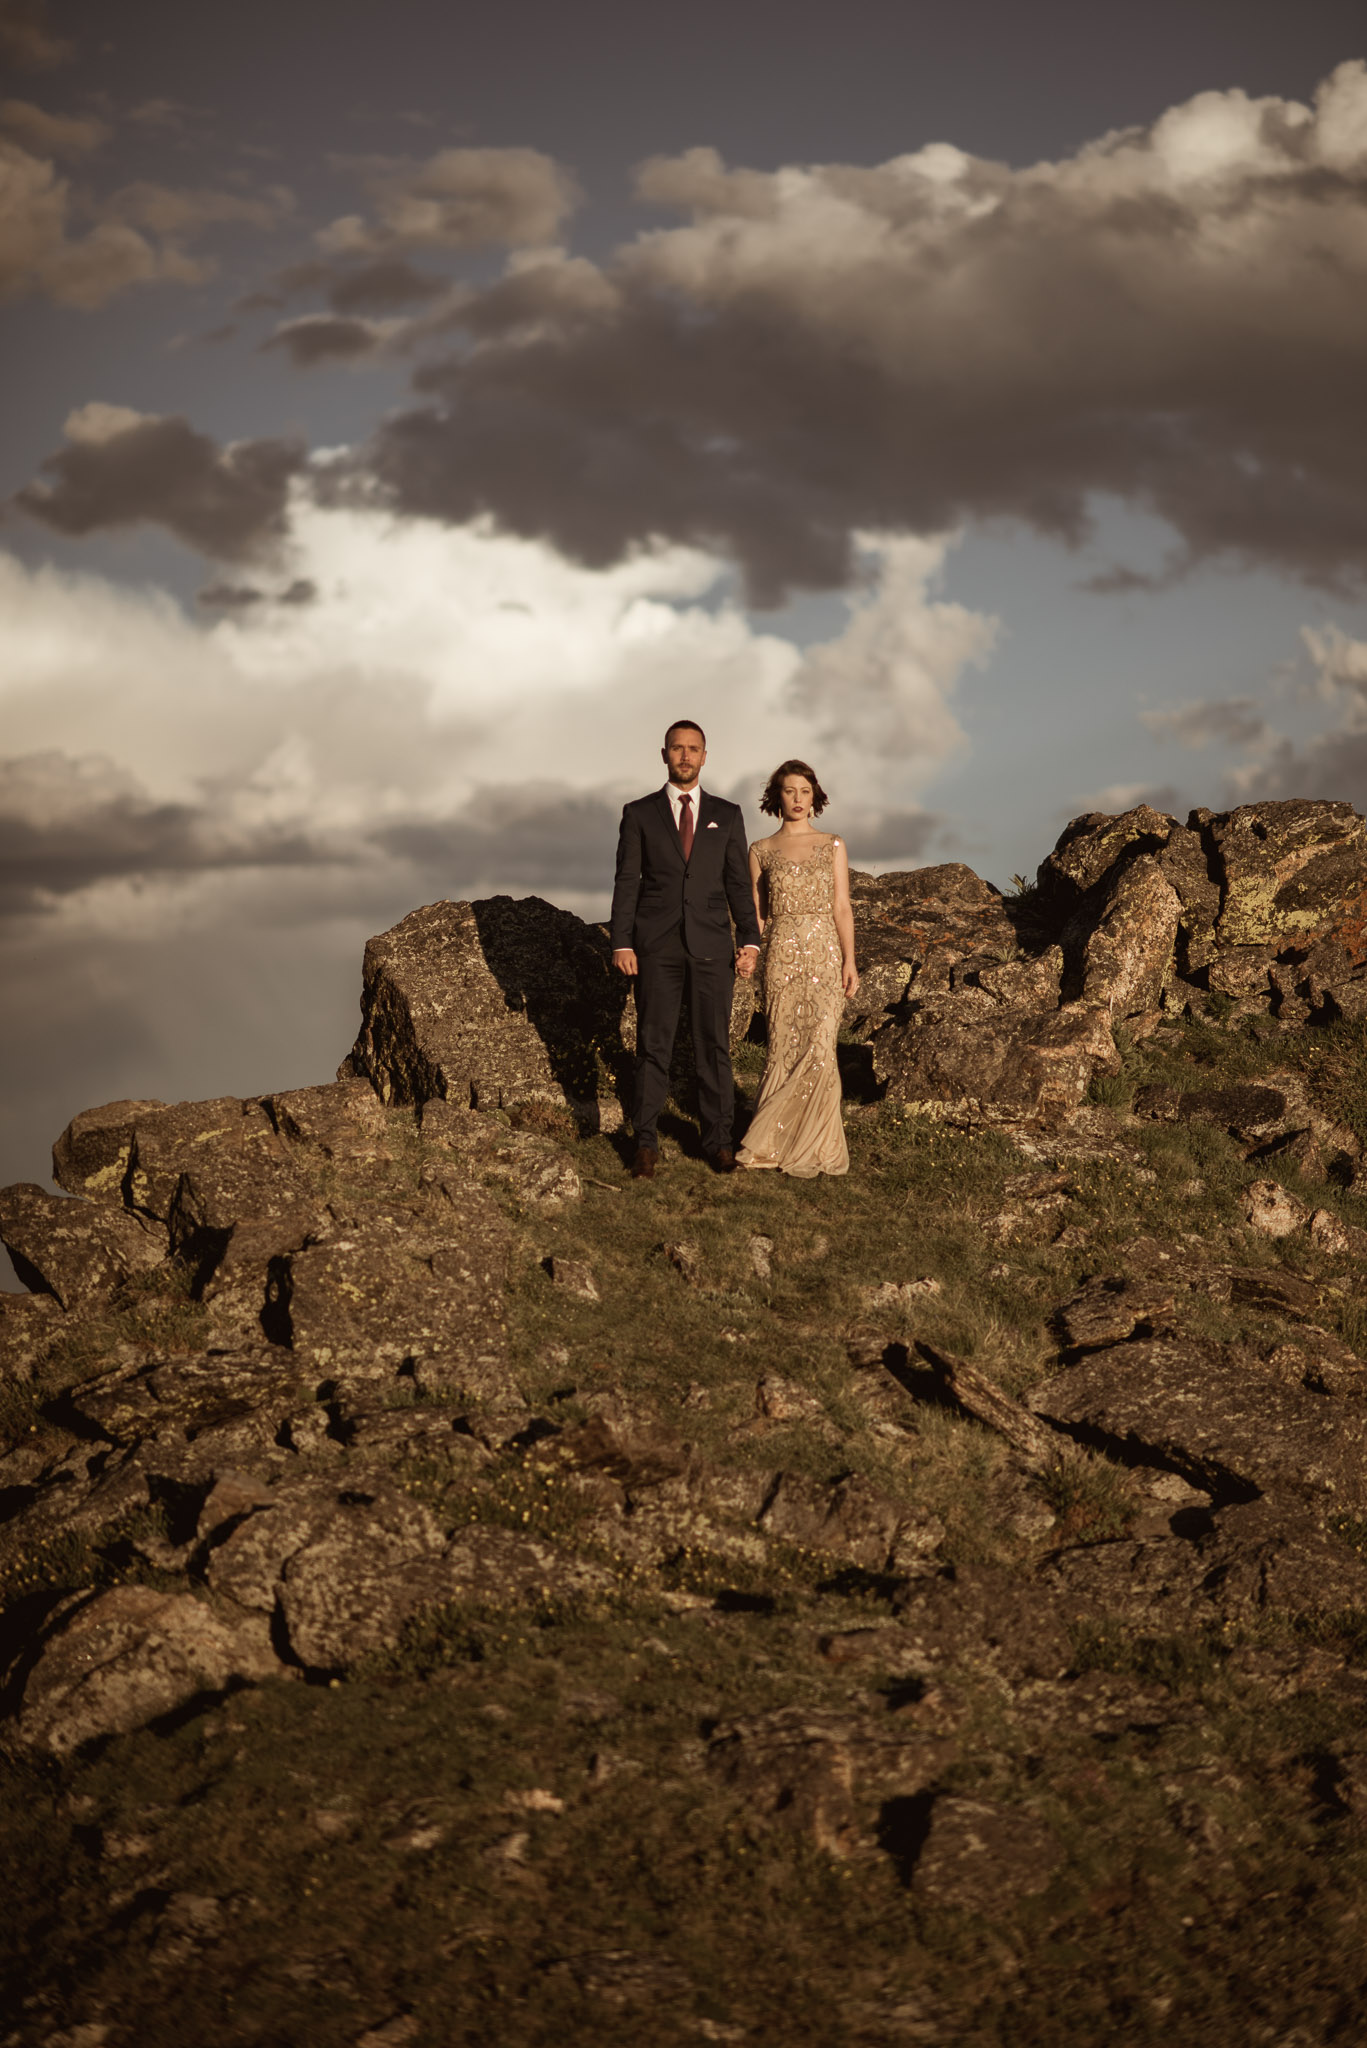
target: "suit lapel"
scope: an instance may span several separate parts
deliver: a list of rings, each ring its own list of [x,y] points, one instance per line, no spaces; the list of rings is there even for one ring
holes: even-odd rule
[[[697,841],[710,825],[716,825],[720,842],[724,836],[721,831],[719,822],[715,816],[715,801],[708,792],[704,791],[701,795],[698,811],[697,833],[695,837],[694,858],[700,851]]]

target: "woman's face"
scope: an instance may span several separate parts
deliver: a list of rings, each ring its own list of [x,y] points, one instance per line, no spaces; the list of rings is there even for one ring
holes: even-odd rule
[[[809,819],[813,802],[813,791],[811,783],[804,777],[790,776],[784,779],[780,786],[779,793],[784,822],[801,823]]]

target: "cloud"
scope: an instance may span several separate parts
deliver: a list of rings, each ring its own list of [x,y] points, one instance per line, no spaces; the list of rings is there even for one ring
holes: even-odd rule
[[[243,831],[226,805],[155,802],[125,771],[103,756],[75,757],[55,750],[0,762],[0,915],[41,908],[50,900],[117,878],[235,867],[295,866],[338,857],[313,847],[306,830],[259,820]]]
[[[69,184],[57,175],[53,164],[14,143],[0,139],[0,299],[16,299],[37,293],[63,305],[89,311],[131,285],[166,277],[197,282],[203,273],[176,248],[159,249],[133,228],[121,222],[101,222],[77,238],[69,233],[71,201]]]
[[[184,544],[217,560],[240,561],[269,554],[285,539],[290,483],[302,470],[306,455],[301,445],[284,439],[260,439],[221,447],[182,418],[140,414],[128,409],[93,402],[72,414],[66,422],[68,445],[43,463],[41,476],[18,494],[16,502],[26,512],[66,536],[80,536],[150,521],[163,525]]]
[[[1244,696],[1220,700],[1200,701],[1180,706],[1143,711],[1139,714],[1141,722],[1157,738],[1175,741],[1184,747],[1199,748],[1215,742],[1233,746],[1253,746],[1265,740],[1270,730],[1265,718],[1252,699]]]
[[[939,813],[921,809],[892,809],[868,814],[855,813],[853,817],[842,820],[842,829],[853,865],[873,863],[879,867],[919,863],[935,843],[944,841],[947,837],[945,820]]]
[[[267,231],[276,227],[292,212],[294,200],[288,188],[276,185],[255,196],[206,188],[175,188],[153,181],[140,181],[121,187],[104,202],[103,211],[106,217],[167,238],[187,239],[214,225],[241,224]]]
[[[88,153],[109,139],[112,132],[108,124],[95,118],[54,115],[29,102],[8,99],[0,103],[0,123],[32,151],[55,156],[80,156]]]
[[[237,301],[237,311],[274,310],[284,305],[289,298],[306,293],[324,293],[334,312],[341,314],[383,313],[443,296],[450,288],[447,280],[419,269],[402,256],[390,255],[356,263],[309,261],[283,267],[263,286]]]
[[[0,63],[11,63],[18,69],[35,70],[52,68],[69,60],[74,53],[74,46],[69,40],[53,36],[46,27],[46,0],[0,0]]]
[[[481,884],[601,893],[607,888],[620,801],[657,780],[663,727],[683,701],[711,730],[713,787],[758,791],[775,760],[796,751],[818,760],[848,827],[898,856],[921,844],[925,828],[907,798],[957,743],[957,727],[931,714],[932,690],[952,691],[963,662],[990,639],[990,624],[930,596],[946,544],[869,545],[869,591],[853,603],[848,631],[808,655],[785,637],[756,631],[724,596],[728,565],[690,550],[660,549],[601,573],[576,567],[542,544],[354,511],[327,512],[301,503],[295,547],[303,574],[284,588],[232,582],[206,592],[212,624],[188,619],[172,602],[0,558],[0,605],[8,624],[0,712],[9,762],[0,777],[0,839],[10,889],[65,899],[84,891],[97,924],[102,884],[262,865],[337,869],[352,890],[356,863],[387,875],[396,901]],[[888,660],[870,640],[865,621],[897,611],[920,666],[912,697],[921,735],[916,758],[861,759],[861,697],[874,699],[873,731],[885,731]],[[838,675],[849,718],[836,730],[828,700],[803,682],[814,660],[820,675]],[[72,445],[107,448],[132,431],[118,416],[81,424],[107,436]]]
[[[850,576],[858,530],[945,532],[969,520],[1014,519],[1070,543],[1086,536],[1092,499],[1106,493],[1162,517],[1178,536],[1173,569],[1219,556],[1331,585],[1367,574],[1367,489],[1357,452],[1367,428],[1367,387],[1360,373],[1360,311],[1367,285],[1367,66],[1343,64],[1307,105],[1234,91],[1202,93],[1147,127],[1104,135],[1066,158],[1015,170],[939,143],[876,166],[816,165],[765,173],[730,169],[708,149],[644,166],[642,196],[687,213],[685,223],[644,233],[601,266],[529,250],[513,275],[467,294],[447,314],[477,339],[418,371],[419,404],[385,421],[357,470],[363,490],[376,478],[395,507],[461,523],[482,513],[597,565],[617,560],[651,535],[736,556],[762,603],[794,585],[839,587]],[[408,209],[412,180],[394,184],[379,227],[356,220],[328,232],[334,251],[467,232],[435,196]]]
[[[123,1096],[204,1096],[326,1080],[351,1040],[364,938],[441,895],[537,892],[593,918],[606,914],[619,805],[660,780],[663,727],[684,706],[707,724],[711,786],[742,801],[756,830],[755,798],[774,762],[795,753],[815,761],[833,794],[831,822],[864,864],[915,862],[932,828],[913,800],[933,761],[864,761],[824,741],[792,693],[804,650],[779,633],[757,631],[731,600],[730,564],[692,549],[649,548],[605,571],[584,570],[537,541],[361,510],[322,510],[302,496],[294,514],[295,583],[233,577],[211,608],[189,618],[166,594],[0,556],[1,671],[0,980],[24,999],[0,1007],[0,1059],[23,1083],[0,1113],[0,1177],[43,1177],[43,1148],[78,1108]],[[899,602],[933,607],[937,552],[929,547]],[[853,607],[878,604],[879,556],[868,554],[869,586]],[[117,413],[101,422],[110,442],[131,429]],[[845,672],[852,705],[865,681],[855,666]]]
[[[1268,728],[1250,758],[1235,766],[1227,780],[1232,801],[1244,802],[1295,796],[1350,801],[1360,810],[1367,810],[1367,641],[1354,639],[1333,626],[1324,629],[1302,628],[1302,640],[1315,673],[1314,695],[1332,714],[1329,726],[1298,743]]]
[[[262,351],[284,350],[297,368],[309,368],[325,361],[358,361],[374,358],[394,330],[384,323],[358,318],[324,314],[308,314],[281,324],[261,346]]]
[[[331,256],[382,255],[409,248],[471,249],[488,246],[525,246],[552,242],[577,201],[577,191],[568,174],[547,155],[529,148],[447,148],[418,165],[387,159],[373,159],[360,166],[373,203],[373,219],[351,214],[336,220],[317,235],[318,246]]]
[[[568,791],[556,782],[483,786],[455,815],[432,821],[399,822],[381,829],[375,843],[426,871],[470,877],[498,877],[504,884],[544,890],[554,875],[553,888],[590,894],[601,891],[613,868],[622,797],[595,790]]]
[[[448,288],[446,280],[418,269],[404,258],[391,256],[378,259],[359,268],[332,274],[327,296],[334,310],[340,313],[382,312],[440,297]]]
[[[293,201],[282,186],[254,196],[191,189],[182,191],[147,181],[126,186],[101,201],[82,196],[79,205],[68,180],[59,176],[52,161],[11,140],[0,139],[0,300],[39,294],[62,306],[91,311],[134,284],[166,280],[197,285],[212,274],[213,264],[188,254],[186,244],[209,227],[236,223],[264,230],[280,223]],[[97,131],[100,123],[56,122],[70,146],[73,130]],[[94,222],[84,234],[71,232],[77,213]],[[27,109],[51,129],[55,118]]]
[[[809,649],[789,688],[792,703],[813,720],[819,740],[844,752],[903,763],[921,756],[937,765],[963,745],[964,736],[949,707],[949,696],[967,664],[984,665],[996,641],[997,622],[956,604],[931,601],[927,593],[944,567],[945,541],[860,533],[855,538],[872,570],[865,587],[847,600],[849,619],[838,638]]]

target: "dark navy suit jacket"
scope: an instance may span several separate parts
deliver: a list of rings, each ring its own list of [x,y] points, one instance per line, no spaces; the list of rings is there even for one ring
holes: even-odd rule
[[[661,789],[624,806],[619,838],[611,919],[611,948],[649,952],[682,930],[685,951],[691,958],[706,959],[732,954],[731,918],[735,920],[736,946],[760,945],[741,807],[702,791],[690,859],[686,864],[668,795]]]

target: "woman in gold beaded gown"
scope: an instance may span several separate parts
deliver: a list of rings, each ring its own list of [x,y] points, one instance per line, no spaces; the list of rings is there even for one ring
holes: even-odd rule
[[[750,847],[750,869],[765,946],[764,995],[768,1032],[768,1053],[756,1109],[736,1162],[743,1169],[779,1169],[798,1178],[848,1171],[836,1043],[845,1000],[858,989],[847,853],[838,836],[816,830],[812,822],[828,803],[815,772],[804,762],[789,759],[769,777],[760,810],[780,820],[778,831]]]

